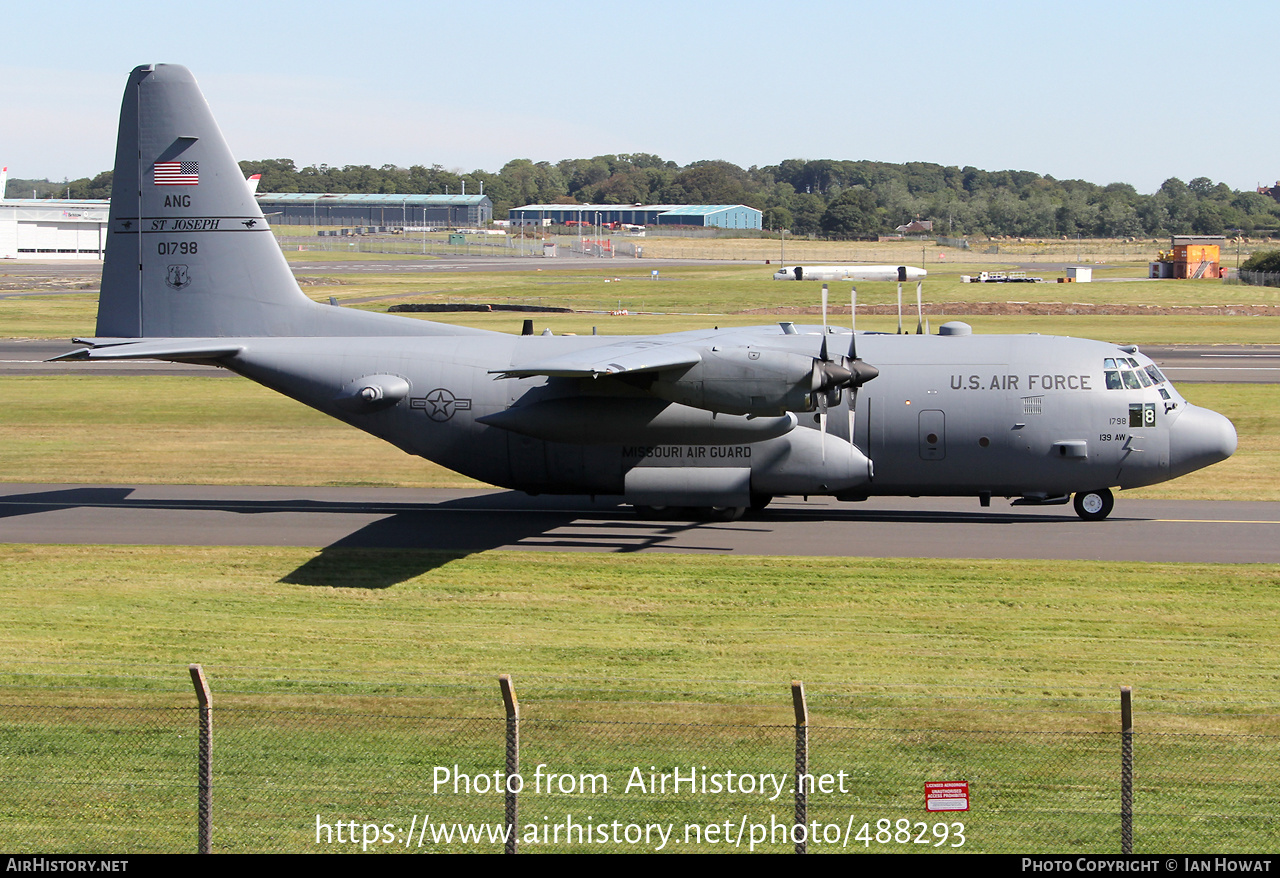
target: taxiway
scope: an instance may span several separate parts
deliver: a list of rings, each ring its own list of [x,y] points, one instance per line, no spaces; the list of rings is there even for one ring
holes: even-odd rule
[[[501,490],[476,490],[0,484],[0,543],[284,546],[421,549],[472,552],[500,549],[556,551],[649,552],[738,555],[957,558],[1018,558],[1205,563],[1280,563],[1280,503],[1141,500],[1119,496],[1111,519],[1093,524],[1080,521],[1069,506],[1013,508],[998,498],[985,510],[972,498],[886,498],[851,504],[823,498],[780,498],[761,514],[735,522],[701,522],[686,518],[654,521],[614,502],[576,497],[535,497]]]

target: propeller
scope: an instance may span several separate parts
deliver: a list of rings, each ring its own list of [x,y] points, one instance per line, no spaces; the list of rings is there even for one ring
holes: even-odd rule
[[[857,400],[857,391],[859,387],[878,376],[879,370],[858,357],[856,349],[856,309],[857,293],[855,285],[851,290],[851,330],[849,354],[846,360],[846,366],[852,377],[849,383],[848,416],[848,437],[852,445],[854,441],[854,428]]]
[[[854,363],[860,362],[857,357],[856,350],[856,302],[857,294],[856,285],[851,287],[851,308],[850,312],[851,322],[851,335],[849,357]],[[857,387],[850,387],[849,402],[847,412],[848,424],[848,435],[850,444],[854,443],[854,425],[856,410]]]
[[[826,315],[828,300],[828,287],[824,283],[822,296],[823,324],[823,335],[819,356],[815,358],[812,376],[811,393],[817,397],[820,429],[823,436],[823,458],[825,462],[825,443],[829,406],[839,403],[842,389],[849,388],[849,440],[852,444],[854,412],[858,387],[878,376],[879,370],[860,359],[856,351],[856,285],[851,291],[851,327],[849,354],[833,361],[829,353]]]

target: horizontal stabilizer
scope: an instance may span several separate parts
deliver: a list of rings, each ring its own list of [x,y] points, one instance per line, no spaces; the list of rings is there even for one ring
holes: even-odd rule
[[[50,361],[67,360],[100,360],[155,359],[176,361],[195,360],[211,360],[235,355],[243,351],[244,344],[235,340],[219,338],[203,339],[145,339],[139,340],[117,339],[76,339],[95,345],[91,348],[83,348],[55,357]]]
[[[507,369],[491,370],[490,374],[498,374],[502,377],[529,377],[536,376],[581,378],[632,372],[656,371],[696,365],[703,359],[697,350],[680,346],[628,341],[550,358]]]

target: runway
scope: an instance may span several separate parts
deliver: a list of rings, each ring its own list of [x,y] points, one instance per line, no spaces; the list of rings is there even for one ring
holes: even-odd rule
[[[1141,346],[1142,352],[1151,357],[1174,385],[1181,383],[1280,383],[1280,345],[1161,345]]]
[[[1070,506],[1012,507],[1000,499],[984,510],[974,498],[887,498],[847,504],[824,498],[780,498],[759,516],[730,523],[699,522],[686,518],[656,521],[639,517],[628,507],[604,499],[532,497],[516,492],[412,489],[58,485],[0,484],[0,542],[48,544],[203,545],[381,548],[406,548],[474,552],[499,549],[533,551],[654,552],[734,556],[811,556],[1094,560],[1187,563],[1280,563],[1280,503],[1138,500],[1119,495],[1112,518],[1096,524],[1079,521]]]

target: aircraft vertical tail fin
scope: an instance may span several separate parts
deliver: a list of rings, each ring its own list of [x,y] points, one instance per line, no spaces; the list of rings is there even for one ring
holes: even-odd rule
[[[293,315],[306,313],[312,303],[301,293],[191,73],[177,65],[145,65],[132,70],[122,104],[97,329],[98,337],[171,337],[257,335],[292,335]]]
[[[122,104],[96,335],[101,338],[430,335],[475,331],[314,303],[301,291],[192,74],[181,65],[142,65],[131,72]]]

